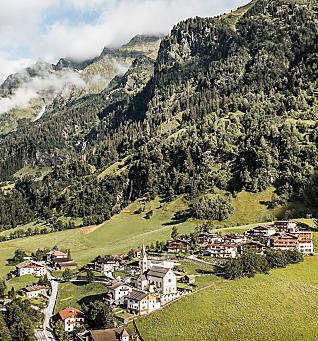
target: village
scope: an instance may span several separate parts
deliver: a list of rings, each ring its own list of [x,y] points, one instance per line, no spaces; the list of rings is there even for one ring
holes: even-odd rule
[[[252,249],[256,254],[264,255],[267,249],[282,250],[298,250],[303,256],[314,254],[313,235],[312,231],[303,231],[298,225],[296,221],[277,221],[270,225],[259,225],[239,234],[230,233],[224,234],[208,232],[198,233],[195,245],[190,240],[180,239],[176,233],[173,239],[167,241],[161,251],[142,245],[130,251],[128,255],[121,254],[101,255],[97,257],[81,269],[72,259],[70,250],[64,250],[56,248],[45,253],[44,260],[35,260],[30,257],[17,264],[13,277],[34,276],[40,278],[38,284],[31,283],[20,291],[19,295],[26,299],[46,298],[46,306],[41,308],[45,316],[42,326],[43,334],[39,328],[37,339],[42,340],[54,339],[67,340],[74,336],[77,340],[88,341],[104,341],[118,340],[127,341],[140,340],[138,333],[134,333],[127,325],[140,316],[147,315],[168,305],[184,296],[192,294],[206,285],[215,285],[215,282],[208,283],[209,276],[214,277],[221,276],[226,259],[235,259],[244,254],[248,249]],[[88,274],[93,272],[102,275],[91,279],[101,282],[105,286],[105,290],[102,300],[112,312],[115,318],[115,328],[94,330],[87,328],[87,317],[84,312],[70,305],[54,314],[59,283],[67,281],[88,281]],[[200,274],[182,269],[188,264],[204,267],[210,271],[204,271]],[[6,304],[12,297],[9,293],[2,301],[4,310]],[[61,335],[61,331],[57,329],[58,324],[63,327],[65,334]],[[81,274],[86,271],[86,277]],[[207,279],[199,285],[202,279]]]

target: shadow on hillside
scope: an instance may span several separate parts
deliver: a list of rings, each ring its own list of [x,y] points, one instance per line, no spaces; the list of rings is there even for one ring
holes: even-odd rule
[[[96,295],[92,295],[84,297],[78,301],[78,303],[80,306],[87,305],[92,302],[93,302],[97,300],[102,300],[105,296],[105,294],[94,294]]]

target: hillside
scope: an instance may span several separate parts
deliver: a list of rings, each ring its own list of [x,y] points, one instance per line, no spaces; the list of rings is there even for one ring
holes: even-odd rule
[[[137,325],[143,338],[147,340],[159,341],[182,340],[186,339],[199,341],[204,340],[275,340],[279,341],[290,340],[301,340],[312,341],[316,339],[316,307],[318,303],[316,293],[318,286],[317,278],[315,274],[318,269],[318,257],[305,258],[304,263],[289,266],[284,269],[278,269],[271,271],[270,275],[258,275],[252,279],[246,278],[221,284],[203,291],[173,304],[163,310],[150,315],[137,321]],[[196,326],[190,329],[189,326]]]
[[[255,193],[273,190],[270,200],[266,200],[267,209],[284,206],[284,217],[303,216],[307,213],[317,214],[318,189],[316,184],[318,134],[317,117],[318,97],[317,90],[318,43],[318,4],[314,1],[255,0],[245,7],[231,14],[214,18],[198,18],[185,20],[173,27],[170,35],[162,40],[156,61],[151,60],[152,54],[137,57],[128,71],[122,76],[116,76],[103,91],[78,98],[70,96],[67,100],[57,96],[41,120],[7,135],[0,140],[0,177],[4,182],[20,169],[32,164],[39,167],[50,166],[55,169],[41,180],[34,181],[25,179],[17,183],[15,188],[0,200],[0,223],[7,228],[9,224],[26,223],[37,217],[66,216],[84,218],[97,223],[109,218],[138,198],[145,197],[149,201],[160,195],[169,203],[182,194],[186,197],[188,208],[178,213],[178,218],[214,219],[224,221],[232,214],[236,196],[243,191]],[[115,53],[131,54],[129,44]],[[120,171],[106,173],[113,165],[120,165]],[[139,45],[137,37],[133,43]]]

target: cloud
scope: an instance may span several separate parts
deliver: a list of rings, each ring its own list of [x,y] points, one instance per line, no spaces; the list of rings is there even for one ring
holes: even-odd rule
[[[23,83],[15,92],[12,96],[0,99],[0,114],[7,112],[12,109],[18,107],[22,108],[27,106],[30,100],[40,96],[42,91],[50,91],[53,97],[62,91],[65,96],[75,85],[78,88],[86,88],[86,83],[81,79],[79,74],[71,70],[64,70],[62,74],[52,74],[44,73],[44,74],[34,78],[31,81]]]
[[[0,68],[0,81],[3,80],[4,74],[9,74],[2,69],[11,70],[13,64],[5,61],[15,58],[18,65],[18,59],[27,59],[36,60],[41,57],[49,62],[55,63],[60,57],[70,57],[81,60],[95,56],[101,52],[104,46],[118,46],[128,41],[136,34],[149,34],[162,33],[167,34],[177,22],[188,17],[201,16],[212,16],[229,11],[245,4],[249,0],[217,0],[211,1],[201,0],[75,0],[2,0],[0,15],[0,55],[4,56],[3,64]],[[15,56],[11,55],[13,50],[23,47],[29,52],[28,56],[23,55]]]
[[[1,83],[10,75],[17,72],[22,69],[27,67],[33,63],[34,62],[33,60],[28,58],[24,58],[16,60],[7,60],[7,59],[0,56],[0,83]]]

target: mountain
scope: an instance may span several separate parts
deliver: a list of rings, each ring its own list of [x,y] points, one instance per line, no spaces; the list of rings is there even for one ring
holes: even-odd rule
[[[67,58],[61,58],[56,65],[50,64],[40,60],[32,66],[18,72],[8,77],[0,87],[0,134],[5,134],[40,118],[44,115],[46,109],[52,102],[56,96],[63,97],[67,102],[70,98],[74,99],[86,95],[99,92],[106,88],[114,77],[118,75],[123,75],[130,67],[136,58],[142,56],[150,57],[155,60],[156,58],[162,36],[149,36],[146,35],[134,37],[128,44],[116,49],[105,48],[100,55],[94,58],[80,62]]]
[[[286,0],[254,0],[246,6],[226,15],[213,18],[194,18],[183,21],[173,27],[170,35],[162,39],[157,58],[153,62],[152,53],[139,55],[131,52],[131,44],[139,45],[139,37],[117,51],[105,49],[99,60],[87,66],[84,71],[99,70],[100,65],[107,65],[114,55],[119,56],[121,65],[134,58],[132,65],[122,76],[118,72],[103,91],[80,96],[70,93],[68,97],[56,96],[41,119],[0,138],[0,178],[6,181],[18,170],[28,165],[41,167],[50,166],[55,169],[40,181],[25,179],[16,183],[15,189],[0,200],[0,223],[7,226],[9,219],[24,222],[39,216],[65,215],[75,217],[90,217],[95,221],[106,219],[133,200],[144,196],[149,200],[159,194],[168,201],[183,194],[189,203],[189,210],[178,212],[178,219],[189,217],[225,219],[232,211],[232,197],[244,189],[251,192],[260,192],[274,185],[275,191],[269,206],[286,205],[285,216],[316,212],[318,200],[317,167],[318,126],[316,122],[318,110],[317,76],[318,58],[318,6],[316,1]],[[107,169],[116,165],[119,171],[109,174]],[[290,202],[303,202],[303,206],[286,206]]]

